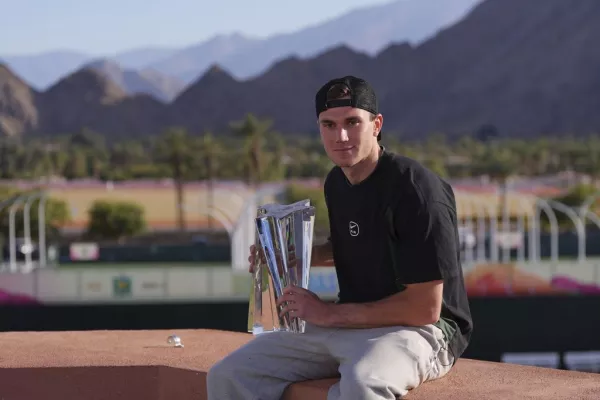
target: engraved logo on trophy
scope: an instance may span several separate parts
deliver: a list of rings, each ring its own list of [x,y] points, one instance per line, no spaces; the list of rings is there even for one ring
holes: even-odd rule
[[[359,227],[357,223],[353,221],[350,221],[349,226],[349,231],[351,236],[355,237],[359,235]]]
[[[299,318],[286,315],[279,317],[280,308],[276,304],[277,300],[283,293],[284,288],[291,284],[308,290],[314,227],[315,209],[308,199],[287,205],[275,204],[268,204],[258,208],[256,220],[256,246],[257,252],[253,269],[252,290],[250,296],[248,327],[248,331],[257,334],[270,331],[277,331],[304,332],[305,322]]]

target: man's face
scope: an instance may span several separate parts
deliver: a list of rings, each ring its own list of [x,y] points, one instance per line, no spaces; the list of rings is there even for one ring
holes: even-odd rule
[[[368,111],[361,109],[349,107],[339,107],[329,109],[321,113],[318,119],[321,137],[328,157],[337,165],[341,167],[352,167],[370,155],[373,150],[373,146],[378,146],[377,137],[382,125],[382,117],[380,113],[374,120],[371,120],[371,115]]]

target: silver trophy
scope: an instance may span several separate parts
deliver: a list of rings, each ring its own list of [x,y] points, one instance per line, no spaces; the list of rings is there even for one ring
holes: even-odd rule
[[[269,204],[258,208],[256,221],[256,245],[255,264],[253,268],[252,290],[250,296],[248,327],[248,331],[257,334],[272,331],[287,331],[299,333],[303,333],[305,329],[305,321],[288,315],[278,316],[281,309],[276,303],[286,287],[292,285],[308,289],[315,216],[315,208],[310,205],[310,200],[305,200],[286,205],[276,204]]]

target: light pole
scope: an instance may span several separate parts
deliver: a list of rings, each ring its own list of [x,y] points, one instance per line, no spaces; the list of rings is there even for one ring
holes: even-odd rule
[[[535,220],[530,205],[523,196],[517,194],[516,199],[520,211],[517,216],[517,232],[522,235],[523,239],[525,236],[525,215],[529,225],[528,240],[530,249],[529,256],[529,262],[533,259],[534,252],[531,250],[535,239]],[[517,248],[517,260],[522,263],[525,262],[524,246],[522,245]],[[510,257],[504,252],[504,262],[508,262]],[[507,200],[508,198],[508,192],[507,194]]]
[[[9,198],[1,201],[0,202],[0,210],[2,210],[11,205],[18,197],[19,196],[13,196]]]
[[[10,272],[17,272],[16,253],[16,239],[15,216],[18,207],[31,195],[26,193],[19,195],[14,200],[10,206],[9,213],[9,244],[10,266]]]
[[[511,231],[510,216],[510,208],[508,199],[509,195],[509,191],[508,184],[506,178],[502,186],[501,205],[502,203],[502,229],[504,237],[508,238]],[[510,248],[505,240],[502,247],[502,263],[508,264],[510,260]]]
[[[498,230],[498,214],[496,208],[490,204],[486,202],[486,206],[490,220],[490,250],[491,254],[490,255],[493,263],[497,263],[499,261],[498,248],[497,238]]]
[[[525,223],[523,219],[523,214],[526,215],[526,220],[529,226],[528,235],[528,240],[529,246],[535,246],[535,222],[534,213],[532,209],[530,204],[528,204],[524,198],[519,198],[519,203],[523,212],[519,221],[520,226],[519,227],[521,232],[523,232],[523,236],[524,238],[525,227]],[[524,246],[520,246],[518,254],[518,259],[521,263],[525,261],[525,251]],[[533,259],[532,254],[536,254],[529,250],[529,261],[531,262]]]
[[[477,217],[477,232],[476,245],[477,249],[476,256],[476,260],[479,262],[484,262],[486,259],[485,249],[486,229],[486,221],[485,223],[486,216],[485,207],[481,203],[480,199],[479,199],[474,195],[471,197],[472,203],[470,204],[475,206],[473,209]]]
[[[490,240],[490,257],[492,263],[498,263],[498,247],[496,242],[498,225],[497,221],[498,215],[496,208],[489,202],[478,198],[480,204],[482,205],[481,210],[484,211],[483,215],[487,214],[489,222]],[[482,221],[480,219],[480,224]]]
[[[465,193],[466,200],[462,203],[465,208],[464,212],[465,216],[466,235],[470,235],[473,230],[473,216],[472,218],[473,211],[471,194]],[[472,263],[474,259],[474,248],[469,245],[467,238],[465,238],[465,260],[468,265]]]
[[[552,207],[549,205],[548,201],[544,199],[538,198],[537,203],[538,207],[537,208],[536,218],[537,222],[537,229],[541,228],[541,211],[544,210],[548,216],[550,222],[551,238],[551,258],[552,262],[557,263],[558,261],[558,223],[555,212],[554,212]],[[540,262],[541,236],[538,230],[537,232],[538,236],[537,250],[536,253],[536,260]]]
[[[551,207],[566,214],[570,218],[574,224],[578,237],[578,262],[583,262],[586,258],[586,235],[585,226],[580,215],[575,212],[574,209],[562,203],[552,200],[546,200]]]
[[[46,196],[45,192],[41,191],[35,193],[28,197],[23,209],[24,221],[24,235],[25,245],[31,249],[30,218],[30,209],[33,201],[39,198],[38,215],[38,232],[39,262],[40,266],[44,267],[46,262],[45,257],[45,214],[44,210]],[[25,266],[28,271],[31,267],[32,261],[32,251],[25,251]],[[44,255],[42,261],[42,254]]]
[[[43,192],[40,198],[38,206],[38,236],[39,258],[39,262],[41,267],[45,267],[47,262],[46,236],[46,225],[45,208],[47,197],[46,192]]]

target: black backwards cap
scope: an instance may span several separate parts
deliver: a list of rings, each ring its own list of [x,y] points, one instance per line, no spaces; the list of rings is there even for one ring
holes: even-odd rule
[[[346,76],[341,78],[332,79],[320,88],[316,95],[315,102],[316,112],[317,118],[324,111],[331,108],[342,107],[348,106],[365,110],[376,115],[379,113],[378,108],[378,101],[374,90],[368,82],[354,76]],[[347,88],[350,98],[328,100],[328,96],[331,89],[339,85],[343,85]],[[378,135],[377,140],[381,140],[381,131]]]

